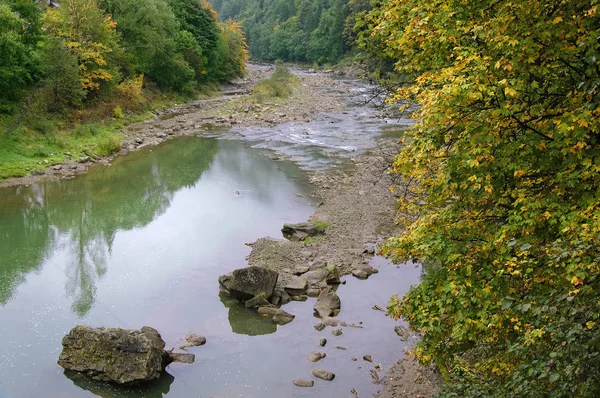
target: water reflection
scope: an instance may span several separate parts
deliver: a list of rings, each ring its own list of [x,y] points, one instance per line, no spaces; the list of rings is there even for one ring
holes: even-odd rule
[[[76,372],[68,371],[64,371],[65,376],[71,380],[73,384],[82,389],[90,392],[96,396],[104,398],[123,398],[132,397],[161,398],[169,393],[171,385],[174,381],[174,377],[167,372],[163,372],[159,379],[137,386],[125,387],[112,385],[107,383],[93,381],[86,376]]]
[[[255,336],[271,334],[277,331],[277,326],[270,318],[259,315],[255,309],[248,309],[241,303],[226,294],[220,293],[219,297],[224,306],[228,309],[228,320],[233,333],[251,336]]]
[[[95,299],[97,282],[106,272],[115,236],[118,231],[140,228],[148,224],[168,208],[175,192],[185,187],[193,186],[212,163],[218,148],[218,141],[188,138],[186,144],[168,142],[153,151],[133,154],[116,160],[112,167],[100,167],[90,170],[87,176],[70,181],[57,181],[13,189],[0,190],[0,218],[3,222],[0,226],[0,305],[5,305],[12,297],[17,286],[24,281],[26,274],[40,269],[44,259],[58,252],[65,252],[66,293],[72,299],[72,310],[82,317],[92,308]]]

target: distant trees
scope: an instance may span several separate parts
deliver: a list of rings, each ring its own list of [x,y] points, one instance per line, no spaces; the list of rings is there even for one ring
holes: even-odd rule
[[[354,38],[351,34],[344,35],[344,31],[351,32],[357,13],[371,7],[368,0],[274,0],[269,2],[262,0],[212,0],[211,2],[223,18],[232,18],[240,21],[247,35],[250,53],[253,59],[264,61],[279,60],[324,63],[338,61],[349,50]]]
[[[35,103],[45,102],[48,111],[61,112],[68,108],[94,99],[109,98],[132,89],[139,90],[142,76],[155,82],[161,89],[189,93],[203,83],[222,81],[242,76],[247,58],[247,50],[245,38],[239,26],[233,22],[221,23],[215,10],[205,0],[62,0],[58,8],[49,8],[40,2],[21,0],[0,0],[0,112],[11,111],[27,91],[39,85],[43,98]]]

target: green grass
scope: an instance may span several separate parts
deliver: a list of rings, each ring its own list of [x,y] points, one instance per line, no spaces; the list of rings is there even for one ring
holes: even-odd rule
[[[121,130],[124,126],[142,121],[153,117],[152,110],[168,108],[176,103],[180,103],[195,99],[213,96],[216,92],[215,86],[205,86],[201,92],[197,92],[192,96],[182,96],[153,89],[145,92],[146,105],[134,111],[124,111],[126,104],[119,104],[116,100],[89,104],[86,108],[75,110],[64,118],[34,113],[23,120],[19,125],[13,128],[13,121],[17,116],[19,109],[14,109],[12,114],[0,114],[0,182],[13,177],[22,177],[45,169],[50,166],[93,154],[101,156],[111,155],[121,150]]]
[[[321,229],[326,229],[329,225],[329,223],[324,221],[313,221],[312,223],[316,226]]]

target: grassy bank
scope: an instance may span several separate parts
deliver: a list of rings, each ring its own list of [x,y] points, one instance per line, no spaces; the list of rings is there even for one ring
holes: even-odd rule
[[[122,129],[127,125],[153,117],[153,111],[163,109],[178,103],[212,95],[216,92],[215,87],[210,87],[192,95],[184,96],[173,93],[162,92],[156,88],[145,89],[141,98],[133,103],[130,98],[122,97],[108,101],[100,101],[88,104],[85,108],[75,109],[64,115],[54,115],[36,111],[35,106],[25,111],[16,108],[12,114],[0,115],[0,182],[13,177],[21,177],[31,174],[35,175],[50,166],[70,160],[94,156],[108,156],[121,150]]]

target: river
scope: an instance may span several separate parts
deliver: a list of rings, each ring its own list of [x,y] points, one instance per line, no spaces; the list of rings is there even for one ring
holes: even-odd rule
[[[363,323],[364,329],[345,328],[342,336],[336,338],[313,330],[312,300],[287,304],[285,310],[296,315],[294,322],[279,327],[240,306],[219,300],[217,276],[245,266],[249,249],[245,244],[263,236],[281,237],[282,223],[305,221],[315,209],[305,171],[339,166],[339,156],[327,157],[328,150],[349,155],[358,150],[366,150],[384,130],[385,122],[375,122],[370,112],[351,105],[344,114],[321,116],[334,122],[318,120],[301,128],[310,130],[310,135],[297,133],[295,125],[215,133],[208,137],[182,137],[114,159],[110,167],[98,166],[71,180],[44,181],[34,185],[0,189],[0,397],[164,397],[347,397],[353,387],[366,397],[381,388],[373,382],[363,355],[369,354],[387,370],[408,346],[392,330],[397,323],[371,308],[374,304],[384,307],[391,294],[403,293],[420,277],[420,268],[408,263],[398,268],[377,257],[372,262],[381,272],[364,282],[348,276],[338,292],[343,304],[340,319]],[[185,333],[197,333],[207,337],[207,345],[189,350],[197,355],[193,365],[171,364],[161,379],[141,388],[117,388],[65,372],[56,364],[64,335],[77,324],[138,329],[146,324],[159,330],[168,347],[180,346]],[[331,342],[322,350],[329,355],[317,365],[337,374],[333,382],[317,382],[313,389],[299,389],[292,384],[292,379],[309,377],[314,365],[305,359],[311,351],[317,351],[319,337],[327,337]],[[273,160],[273,150],[284,151],[293,161]],[[367,123],[368,131],[359,129]]]

